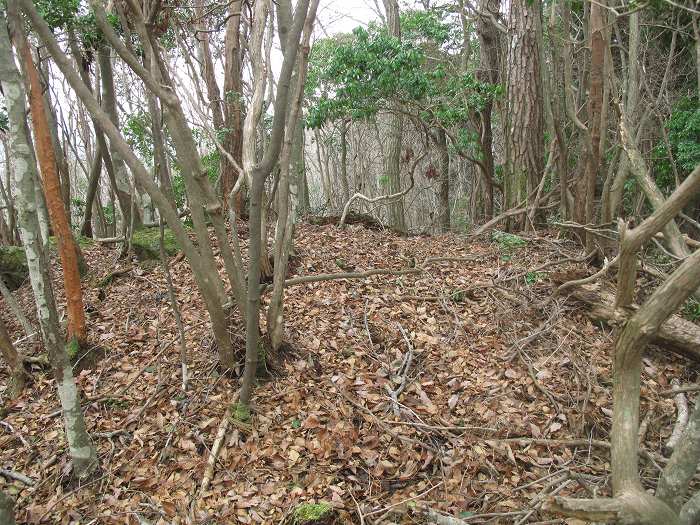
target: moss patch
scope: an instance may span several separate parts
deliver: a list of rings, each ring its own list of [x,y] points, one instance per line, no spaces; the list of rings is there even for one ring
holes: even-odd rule
[[[106,354],[104,348],[94,345],[88,344],[81,346],[76,338],[66,343],[65,349],[67,354],[76,374],[83,370],[87,370],[95,368],[98,362],[102,360]]]
[[[334,522],[335,516],[335,512],[331,505],[325,502],[321,502],[319,503],[307,503],[298,505],[295,509],[293,515],[293,523],[296,525],[329,525]]]
[[[251,415],[249,407],[239,402],[237,402],[231,407],[230,411],[232,416],[234,420],[246,423],[250,421]]]
[[[20,287],[27,278],[29,273],[24,250],[22,247],[10,246],[2,246],[0,249],[0,276],[10,290],[14,290]]]
[[[132,246],[137,256],[141,261],[159,259],[160,257],[160,249],[159,245],[160,235],[159,227],[148,227],[134,231],[132,239]],[[171,230],[166,228],[164,231],[164,237],[163,242],[165,251],[167,255],[174,255],[178,253],[179,249],[175,236]]]

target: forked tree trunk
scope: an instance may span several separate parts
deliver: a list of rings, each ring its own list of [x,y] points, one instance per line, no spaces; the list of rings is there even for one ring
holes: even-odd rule
[[[26,38],[18,35],[19,45],[30,87],[30,107],[36,142],[37,157],[41,170],[47,206],[57,241],[63,272],[68,321],[67,335],[71,344],[84,345],[87,340],[86,325],[80,278],[78,248],[73,236],[62,198],[55,154],[40,81],[38,71],[34,63]]]
[[[36,163],[27,140],[29,133],[24,119],[26,114],[25,95],[14,61],[5,23],[4,13],[0,10],[0,76],[9,118],[11,143],[17,161],[15,168],[15,183],[18,193],[19,224],[37,310],[37,314],[44,342],[55,376],[65,424],[66,437],[73,465],[73,472],[79,477],[89,474],[96,465],[96,453],[88,435],[80,405],[80,395],[75,382],[71,365],[62,340],[51,282],[48,272],[49,267],[43,247],[40,227],[36,212],[36,199],[34,186]]]

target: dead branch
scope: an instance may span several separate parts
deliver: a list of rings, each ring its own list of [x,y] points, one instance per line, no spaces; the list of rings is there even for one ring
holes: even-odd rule
[[[689,416],[689,411],[687,398],[683,392],[679,392],[673,397],[677,408],[677,419],[672,433],[665,446],[665,451],[670,454],[675,448],[679,442],[686,427],[687,427]],[[680,383],[675,378],[671,383],[673,387],[678,387]]]
[[[414,178],[415,170],[421,160],[427,155],[427,151],[415,159],[410,171],[410,184],[403,190],[393,194],[380,196],[372,198],[366,196],[360,193],[356,193],[348,200],[343,209],[343,212],[338,227],[343,228],[344,227],[346,218],[352,204],[356,200],[360,199],[372,204],[378,203],[387,204],[395,202],[403,198],[414,186]]]
[[[675,395],[679,393],[684,393],[695,392],[700,391],[700,385],[689,385],[682,387],[674,387],[668,390],[660,392],[660,395],[665,396],[671,395]]]
[[[35,484],[34,480],[23,474],[7,469],[0,469],[0,476],[13,480],[18,481],[28,486],[32,486]]]
[[[700,362],[700,327],[688,321],[677,315],[672,315],[663,323],[651,340],[656,344],[668,348],[679,354]],[[611,325],[621,325],[639,306],[633,305],[628,309],[616,310],[614,304],[615,300],[612,292],[602,289],[599,285],[588,285],[574,288],[571,294],[572,297],[582,302],[588,306],[587,314],[591,319],[604,322]]]
[[[394,415],[395,414],[398,418],[400,413],[398,399],[405,389],[407,382],[407,376],[412,364],[414,353],[414,348],[403,327],[399,323],[398,327],[402,336],[406,343],[408,349],[400,367],[396,374],[402,376],[398,386],[392,390],[387,383],[385,387],[392,401]]]
[[[207,490],[214,475],[215,467],[221,447],[225,439],[229,425],[231,421],[231,415],[229,409],[227,409],[221,421],[207,461],[207,465],[205,471],[200,488],[200,494],[203,494]]]

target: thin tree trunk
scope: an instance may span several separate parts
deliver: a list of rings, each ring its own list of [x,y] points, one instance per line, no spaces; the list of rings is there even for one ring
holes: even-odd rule
[[[26,375],[23,365],[23,361],[21,356],[17,351],[4,324],[0,318],[0,353],[9,366],[10,370],[10,379],[8,389],[8,396],[13,399],[20,395],[25,385]]]
[[[240,32],[242,0],[234,0],[229,9],[229,18],[227,22],[224,43],[224,103],[223,107],[225,127],[226,131],[223,142],[224,146],[241,168],[242,164],[243,124],[242,107],[243,103],[242,86],[242,52],[240,44]],[[228,206],[226,200],[242,173],[224,157],[222,157],[221,174],[222,195],[224,199],[224,207]],[[234,210],[237,216],[241,215],[243,209],[244,191],[237,191],[235,198]]]
[[[71,344],[84,345],[87,341],[86,324],[80,279],[78,248],[73,236],[61,195],[61,188],[49,125],[39,75],[33,60],[25,35],[19,34],[18,40],[30,87],[30,107],[36,140],[37,157],[42,173],[44,192],[51,221],[56,235],[63,271],[68,320],[67,334]]]
[[[80,405],[80,395],[73,376],[71,363],[63,346],[47,262],[42,243],[41,231],[36,212],[36,202],[34,185],[36,164],[27,141],[29,135],[25,120],[26,111],[24,90],[14,62],[9,39],[6,30],[4,12],[0,11],[0,74],[10,125],[10,134],[13,152],[18,160],[15,169],[15,182],[18,192],[19,223],[37,309],[37,314],[44,341],[55,375],[64,419],[67,440],[73,465],[73,472],[79,477],[88,475],[96,465],[96,453],[88,435]],[[16,14],[14,20],[20,23]]]
[[[122,230],[126,230],[132,222],[130,215],[132,206],[131,201],[135,196],[131,196],[128,171],[122,156],[113,146],[110,140],[110,155],[113,168],[113,189],[117,198],[122,218]],[[102,88],[102,104],[114,125],[119,129],[119,121],[116,104],[112,63],[109,48],[103,44],[98,51],[98,60],[100,68]],[[133,220],[134,228],[139,229],[142,224],[139,214]]]
[[[439,166],[438,170],[439,178],[438,203],[438,215],[439,213],[438,223],[441,231],[446,232],[450,230],[450,203],[449,199],[450,189],[450,177],[449,154],[445,129],[438,128],[435,135],[438,152],[438,160]]]
[[[95,151],[91,166],[85,202],[85,212],[81,229],[81,235],[87,237],[93,237],[92,220],[93,204],[99,188],[102,165],[102,150],[99,142]]]
[[[403,120],[397,104],[387,118],[388,135],[387,140],[387,152],[384,162],[384,175],[388,178],[389,194],[401,193],[401,174],[400,165],[403,130]],[[386,12],[387,28],[390,35],[400,40],[401,34],[399,5],[397,0],[383,0]],[[390,223],[394,229],[400,232],[406,232],[406,222],[403,198],[389,203]]]

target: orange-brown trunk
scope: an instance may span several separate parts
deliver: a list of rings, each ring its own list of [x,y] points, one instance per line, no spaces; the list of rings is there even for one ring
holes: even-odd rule
[[[37,69],[34,63],[28,43],[25,39],[19,46],[29,83],[30,101],[30,108],[35,138],[37,157],[42,177],[42,182],[50,218],[58,243],[58,248],[63,270],[68,322],[67,333],[69,340],[77,339],[78,343],[84,343],[86,339],[86,324],[83,303],[76,245],[72,234],[63,202],[55,155],[42,93],[42,88]]]

